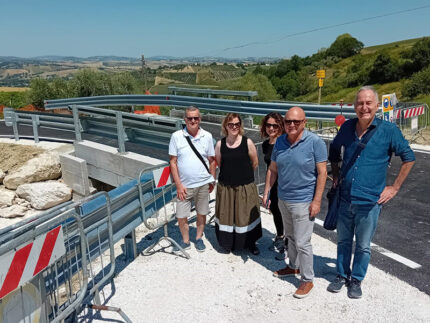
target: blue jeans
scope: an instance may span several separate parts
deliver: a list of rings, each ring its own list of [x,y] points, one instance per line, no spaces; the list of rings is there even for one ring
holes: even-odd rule
[[[337,270],[339,275],[346,278],[351,277],[361,281],[363,280],[366,274],[371,254],[370,244],[376,229],[377,223],[382,206],[378,204],[374,204],[360,205],[351,203],[341,199],[339,210],[337,225],[338,246],[337,249]],[[352,253],[352,247],[354,232],[356,241],[352,271],[350,268]]]

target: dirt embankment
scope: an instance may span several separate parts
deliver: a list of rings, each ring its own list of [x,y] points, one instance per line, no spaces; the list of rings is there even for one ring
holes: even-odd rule
[[[26,162],[44,152],[44,149],[36,147],[28,146],[24,145],[12,144],[0,143],[0,170],[6,173],[7,172],[18,169],[21,166]]]

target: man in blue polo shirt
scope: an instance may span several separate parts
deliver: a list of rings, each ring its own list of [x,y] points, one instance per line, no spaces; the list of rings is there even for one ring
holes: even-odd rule
[[[268,194],[277,177],[278,179],[278,190],[279,206],[283,219],[285,235],[288,240],[288,251],[289,265],[273,273],[275,277],[293,276],[297,274],[301,274],[301,282],[293,297],[305,298],[313,288],[314,273],[313,268],[313,254],[311,242],[315,217],[320,211],[321,200],[327,177],[326,165],[327,161],[327,149],[325,144],[317,135],[305,130],[306,120],[304,111],[298,107],[293,107],[285,114],[284,125],[286,133],[278,138],[273,149],[270,166],[266,178],[266,184],[263,199],[264,206],[268,200]]]
[[[353,299],[362,297],[361,282],[365,277],[370,259],[370,246],[376,227],[382,204],[386,203],[395,196],[412,168],[415,159],[414,154],[401,132],[394,124],[375,118],[378,107],[378,95],[372,86],[365,86],[358,90],[355,101],[355,110],[357,118],[351,119],[344,123],[331,144],[329,158],[332,167],[333,177],[333,187],[338,184],[340,172],[342,176],[340,187],[341,199],[338,216],[337,229],[338,240],[337,257],[337,278],[326,288],[332,292],[340,292],[344,285],[348,287],[348,296]],[[386,174],[392,153],[401,157],[403,162],[396,179],[391,187],[386,185]],[[364,134],[374,128],[376,128],[367,144],[345,175],[344,168],[349,162],[361,141]],[[356,240],[353,264],[351,271],[352,246],[354,234]],[[339,174],[339,163],[342,159],[341,153],[343,148],[343,162]]]

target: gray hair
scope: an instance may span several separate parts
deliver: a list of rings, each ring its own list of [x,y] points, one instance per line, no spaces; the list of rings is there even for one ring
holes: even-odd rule
[[[189,115],[188,114],[188,112],[198,111],[199,112],[199,116],[200,116],[200,112],[198,108],[194,106],[188,106],[190,107],[186,108],[185,112],[185,116]]]
[[[376,104],[378,104],[379,100],[378,99],[378,93],[373,86],[369,85],[368,85],[361,87],[358,91],[355,97],[354,104],[358,103],[357,102],[358,96],[360,92],[369,90],[373,92],[374,95],[376,100]]]

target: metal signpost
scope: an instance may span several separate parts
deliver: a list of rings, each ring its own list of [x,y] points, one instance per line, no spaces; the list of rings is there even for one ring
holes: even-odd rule
[[[321,102],[321,89],[323,86],[325,75],[325,70],[317,70],[316,73],[316,75],[318,79],[319,92],[318,93],[318,103],[320,106]],[[319,121],[317,123],[317,128],[320,129],[322,128],[322,123],[323,122]]]

